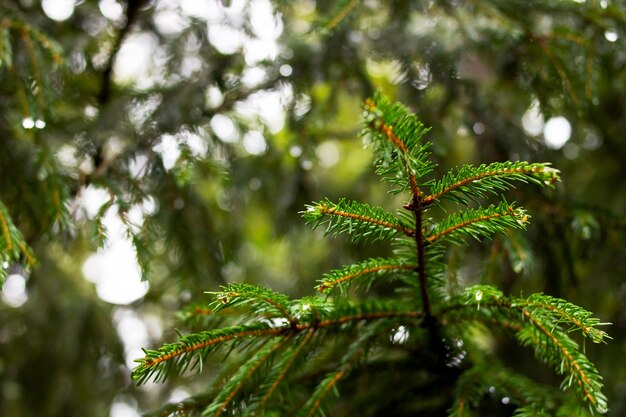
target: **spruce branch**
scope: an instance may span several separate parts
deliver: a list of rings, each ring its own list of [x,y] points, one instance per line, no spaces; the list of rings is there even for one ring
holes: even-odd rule
[[[391,259],[374,258],[355,264],[349,265],[341,269],[331,271],[331,272],[324,274],[319,284],[316,288],[322,293],[327,293],[337,287],[344,289],[348,288],[354,281],[358,279],[361,286],[363,281],[370,282],[378,277],[385,275],[390,275],[395,276],[396,274],[415,270],[417,266],[408,264],[401,260]]]
[[[281,324],[266,320],[246,325],[239,325],[181,336],[178,342],[166,344],[156,350],[144,350],[146,356],[135,361],[139,363],[132,373],[132,377],[140,385],[152,379],[156,382],[164,380],[172,373],[180,374],[200,366],[207,355],[217,351],[225,345],[230,344],[234,347],[245,340],[253,338],[253,342],[268,338],[289,336],[293,334],[311,329],[316,331],[322,329],[363,321],[372,321],[396,318],[421,319],[422,313],[414,311],[402,310],[404,306],[395,301],[386,302],[379,300],[364,302],[356,304],[344,303],[337,303],[332,310],[325,312],[321,310],[316,314],[309,313],[314,310],[308,302],[300,302],[305,307],[300,310],[310,314],[298,316],[298,324],[294,326],[290,323]]]
[[[363,321],[370,321],[397,318],[421,319],[424,315],[423,312],[399,309],[397,300],[385,301],[378,300],[370,303],[363,302],[356,305],[346,304],[337,304],[337,310],[339,313],[318,322],[302,324],[297,325],[298,330],[304,330],[310,328],[315,328],[315,329],[328,327]]]
[[[511,403],[523,407],[530,407],[537,409],[554,410],[558,402],[557,396],[550,387],[539,385],[534,381],[507,368],[491,358],[486,360],[480,359],[461,375],[454,392],[455,401],[450,409],[448,417],[459,417],[472,415],[470,411],[472,407],[477,407],[485,395],[495,395],[508,398]]]
[[[228,406],[234,399],[245,383],[247,383],[255,372],[281,349],[290,339],[288,336],[284,338],[269,341],[261,348],[243,365],[238,370],[222,388],[217,396],[204,412],[202,413],[202,417],[219,417],[226,411]]]
[[[289,311],[289,298],[285,295],[274,291],[249,284],[241,283],[233,283],[222,287],[222,291],[216,292],[206,292],[215,296],[215,301],[211,303],[212,311],[216,313],[223,309],[237,306],[250,305],[254,314],[258,316],[273,317],[279,316],[288,320],[292,325],[296,325],[296,320]]]
[[[220,348],[229,342],[240,342],[247,338],[258,338],[275,336],[285,332],[285,328],[273,327],[266,323],[255,323],[248,325],[234,326],[226,328],[202,332],[180,337],[179,342],[166,344],[157,350],[145,350],[145,358],[136,360],[139,364],[133,371],[132,375],[139,385],[152,379],[156,382],[163,380],[172,372],[179,374],[200,365],[206,355]]]
[[[192,303],[184,308],[176,314],[178,320],[186,326],[186,327],[194,329],[199,329],[211,327],[216,328],[215,321],[219,322],[223,319],[222,315],[214,314],[213,309],[208,306],[204,303]]]
[[[607,399],[601,391],[603,385],[601,381],[602,379],[594,365],[578,350],[578,345],[564,333],[558,330],[550,328],[527,309],[522,309],[523,316],[533,324],[535,328],[525,328],[518,332],[518,338],[523,345],[532,346],[536,357],[552,365],[559,374],[566,374],[562,387],[574,387],[581,392],[585,400],[589,402],[589,406],[602,415],[608,411]]]
[[[610,337],[606,332],[596,328],[596,326],[607,325],[611,323],[602,323],[599,319],[592,317],[593,313],[571,303],[561,299],[547,295],[538,293],[528,297],[526,306],[537,310],[535,314],[540,314],[550,320],[556,325],[561,324],[568,326],[568,332],[579,330],[584,336],[589,338],[595,343],[601,343]],[[516,305],[523,305],[524,303],[516,302]]]
[[[398,103],[392,103],[382,95],[377,94],[371,99],[367,99],[364,106],[365,114],[363,125],[363,135],[366,142],[372,147],[377,158],[375,162],[377,174],[383,177],[383,181],[391,183],[397,187],[392,193],[409,191],[413,194],[421,197],[421,193],[418,188],[418,180],[430,173],[434,168],[434,164],[428,159],[430,143],[422,143],[422,138],[428,131],[420,121],[402,105]]]
[[[381,208],[343,199],[335,203],[327,199],[309,206],[301,215],[315,228],[324,225],[326,235],[346,233],[352,242],[390,240],[395,247],[393,258],[372,258],[325,273],[316,288],[325,295],[338,287],[342,292],[332,297],[310,296],[295,300],[274,291],[243,283],[229,284],[216,293],[210,311],[199,305],[188,311],[186,317],[201,317],[234,309],[237,314],[221,315],[229,326],[180,337],[179,341],[148,352],[133,372],[134,379],[141,383],[200,366],[206,357],[224,347],[244,346],[250,353],[246,360],[214,394],[210,406],[204,408],[204,416],[219,416],[225,412],[243,412],[253,415],[273,411],[277,397],[290,395],[290,381],[317,376],[310,368],[323,369],[325,375],[297,415],[305,417],[321,414],[322,403],[341,381],[368,359],[368,351],[374,347],[385,349],[385,342],[373,344],[374,337],[384,335],[386,343],[390,330],[400,325],[425,328],[415,337],[416,345],[429,351],[423,358],[436,362],[434,370],[449,366],[450,340],[468,343],[457,346],[464,369],[456,371],[455,401],[449,416],[469,416],[493,385],[525,413],[560,411],[550,390],[504,368],[486,354],[473,346],[467,323],[474,329],[498,328],[534,349],[535,356],[565,377],[562,386],[575,388],[584,402],[598,412],[606,411],[606,398],[602,393],[602,378],[569,334],[576,331],[598,344],[609,336],[598,328],[602,323],[589,312],[564,300],[540,294],[524,297],[505,296],[498,288],[474,285],[459,295],[449,295],[441,278],[446,271],[446,243],[466,243],[470,238],[483,239],[514,229],[524,229],[528,221],[525,210],[504,200],[496,205],[468,209],[468,197],[479,197],[511,189],[515,181],[551,186],[559,179],[559,172],[546,163],[504,162],[475,167],[467,165],[450,172],[438,181],[424,178],[434,167],[422,138],[427,130],[406,108],[377,95],[365,103],[364,136],[376,154],[376,172],[410,199],[395,216]],[[401,297],[348,299],[345,293],[353,286],[367,288],[379,278],[398,279]],[[449,215],[437,224],[428,214],[428,209],[446,197],[467,207]],[[515,249],[522,259],[526,248],[518,244]],[[246,388],[253,385],[259,387],[250,393]],[[346,348],[345,341],[358,338]]]
[[[257,408],[262,411],[265,407],[268,401],[278,387],[284,380],[287,374],[295,363],[298,358],[300,357],[303,350],[308,347],[310,341],[314,334],[314,329],[310,329],[305,332],[303,337],[296,343],[291,346],[282,357],[275,367],[273,373],[268,376],[263,384],[259,387],[258,392],[263,394],[258,402]]]
[[[528,217],[523,209],[515,207],[503,200],[498,206],[492,205],[486,208],[470,209],[456,213],[451,214],[435,227],[426,237],[427,242],[433,243],[441,239],[444,239],[458,244],[465,243],[468,236],[477,239],[490,237],[497,233],[501,233],[509,229],[523,229],[528,221]]]
[[[424,207],[423,194],[419,187],[418,180],[430,173],[434,168],[434,164],[428,159],[430,143],[422,143],[422,138],[428,131],[420,121],[406,107],[399,103],[392,103],[385,97],[377,93],[372,99],[366,99],[364,107],[366,114],[364,118],[364,130],[366,139],[371,143],[378,158],[375,162],[377,166],[376,173],[382,176],[384,180],[397,186],[396,192],[411,191],[411,203],[404,208],[413,212],[415,228],[414,236],[416,244],[417,270],[423,309],[427,317],[431,316],[429,295],[427,289],[423,236],[423,211]]]
[[[465,205],[466,199],[462,196],[473,196],[482,197],[487,193],[495,194],[510,189],[513,181],[526,182],[531,182],[541,186],[553,186],[555,182],[560,181],[560,172],[551,167],[549,163],[530,163],[523,161],[511,162],[507,161],[481,165],[477,167],[469,165],[464,165],[457,170],[449,172],[440,180],[436,181],[430,189],[430,194],[424,197],[424,204],[428,205],[444,197],[451,198]]]
[[[51,113],[54,108],[52,98],[53,90],[50,83],[50,74],[60,66],[63,62],[61,50],[57,42],[25,21],[25,16],[9,12],[4,18],[0,19],[0,74],[5,67],[12,83],[16,88],[16,97],[21,109],[22,116],[25,120],[29,119],[33,122],[43,119],[45,114]]]
[[[323,401],[327,395],[338,383],[341,379],[346,377],[358,364],[366,354],[369,348],[370,339],[377,334],[377,327],[371,327],[360,335],[358,339],[350,345],[343,356],[340,361],[341,365],[339,369],[327,375],[316,388],[307,402],[298,412],[297,417],[311,417],[315,416]]]
[[[363,203],[341,199],[336,204],[327,199],[313,205],[307,205],[307,210],[301,213],[304,219],[315,228],[326,224],[325,234],[337,235],[341,233],[347,233],[352,242],[364,241],[387,240],[401,233],[410,236],[415,234],[414,230],[402,224],[400,220],[380,207],[372,207]]]
[[[513,417],[550,417],[553,415],[540,408],[536,408],[532,406],[524,406],[526,407],[521,407],[515,410]]]
[[[2,248],[7,252],[13,252],[14,249],[13,238],[12,234],[10,232],[9,225],[12,225],[10,218],[8,214],[5,206],[0,202],[0,227],[2,230],[2,235],[3,239],[0,243],[2,244]]]
[[[515,334],[522,345],[532,347],[537,358],[551,365],[559,375],[566,374],[562,384],[562,388],[573,387],[580,391],[582,398],[596,411],[601,414],[607,412],[607,400],[602,391],[602,378],[595,367],[580,350],[577,343],[569,337],[567,333],[559,327],[564,324],[579,327],[583,329],[602,324],[597,320],[592,318],[582,309],[574,311],[570,306],[564,306],[558,299],[552,304],[551,299],[542,298],[538,303],[535,295],[533,300],[504,296],[501,291],[489,286],[475,286],[467,289],[461,297],[462,303],[450,305],[441,312],[444,317],[461,317],[467,320],[490,320],[495,324],[507,328],[510,320],[516,321],[520,327]],[[604,332],[599,332],[590,337],[598,339],[606,337]],[[552,305],[548,309],[545,304]]]
[[[0,289],[1,289],[7,274],[6,270],[9,265],[19,262],[23,260],[28,268],[36,267],[37,261],[32,250],[25,241],[23,235],[13,222],[5,205],[0,200]]]

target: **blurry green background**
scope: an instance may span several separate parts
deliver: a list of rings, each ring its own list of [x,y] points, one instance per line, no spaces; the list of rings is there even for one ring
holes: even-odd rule
[[[555,191],[540,192],[520,185],[510,197],[524,204],[532,217],[528,232],[452,250],[448,258],[459,284],[490,283],[514,294],[540,291],[567,299],[597,314],[615,340],[604,346],[588,346],[587,353],[605,377],[612,417],[626,414],[626,367],[620,365],[626,352],[626,167],[626,5],[608,0],[361,1],[175,0],[0,0],[0,198],[38,257],[40,266],[32,271],[11,264],[0,300],[0,416],[135,416],[198,391],[203,376],[136,388],[128,375],[142,347],[155,347],[175,337],[176,311],[230,281],[248,281],[296,296],[311,294],[316,281],[327,269],[391,251],[384,246],[354,247],[306,228],[298,213],[311,200],[345,197],[391,208],[399,206],[371,171],[371,156],[359,140],[361,101],[377,89],[408,105],[428,127],[439,174],[458,164],[511,160],[552,161],[564,178]],[[507,363],[524,368],[527,357],[506,345],[497,347]],[[209,362],[207,374],[219,364]]]

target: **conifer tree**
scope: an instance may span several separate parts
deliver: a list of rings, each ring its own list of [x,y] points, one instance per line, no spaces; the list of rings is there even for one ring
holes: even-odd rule
[[[510,0],[453,1],[249,0],[65,2],[75,10],[64,22],[51,17],[42,0],[0,0],[0,285],[8,275],[0,300],[0,415],[51,417],[77,415],[115,417],[118,404],[142,412],[165,402],[181,379],[171,378],[164,384],[134,387],[128,382],[128,361],[134,354],[121,331],[119,317],[129,314],[150,324],[149,347],[174,338],[172,326],[161,335],[157,324],[181,306],[204,297],[201,291],[243,278],[297,298],[309,284],[296,279],[321,276],[314,299],[295,300],[260,287],[224,287],[252,298],[231,308],[218,291],[214,315],[205,304],[194,304],[182,312],[186,333],[256,323],[253,293],[282,300],[257,313],[266,320],[311,322],[295,305],[314,305],[335,310],[331,318],[350,306],[376,312],[371,303],[389,301],[389,311],[416,312],[420,317],[382,317],[292,334],[260,367],[239,371],[253,376],[233,396],[233,405],[288,415],[305,403],[322,380],[336,376],[350,360],[349,344],[366,337],[364,354],[339,379],[320,404],[338,415],[442,415],[456,411],[481,415],[550,415],[586,415],[593,402],[573,376],[564,394],[553,389],[563,377],[550,366],[534,366],[533,348],[539,340],[550,354],[554,339],[525,338],[518,320],[543,302],[570,315],[558,324],[579,344],[578,349],[562,339],[563,349],[586,352],[602,371],[612,416],[624,415],[626,367],[616,366],[626,347],[623,285],[625,241],[626,183],[621,181],[626,149],[624,145],[626,10],[620,1],[564,0],[525,2]],[[406,176],[390,181],[396,193],[386,199],[375,176],[364,170],[366,155],[355,140],[357,103],[378,88],[415,109],[424,123],[432,126],[433,147],[415,152],[438,167],[417,181],[424,198],[424,246],[427,292],[432,318],[425,316],[419,281],[417,247],[409,248],[416,220],[410,207],[412,192]],[[81,269],[86,258],[107,247],[106,216],[117,215],[151,291],[130,305],[105,303]],[[476,219],[509,210],[511,200],[522,200],[526,186],[497,197],[512,184],[539,179],[527,173],[482,176],[486,170],[511,170],[509,160],[552,160],[568,179],[554,192],[526,193],[522,201],[534,217],[528,232],[506,215],[486,228]],[[202,391],[223,356],[217,353],[202,361],[205,371],[183,386],[196,397],[163,411],[199,413],[217,398],[219,389]],[[133,80],[115,76],[126,48],[146,39],[154,54],[142,75]],[[247,107],[260,95],[280,95],[286,124],[278,132]],[[259,61],[258,5],[266,7],[276,39],[274,54]],[[590,343],[607,336],[583,325],[590,316],[559,298],[575,301],[614,323],[610,346]],[[319,201],[305,217],[349,239],[318,239],[309,233],[296,212],[309,200]],[[549,120],[564,118],[571,124],[571,138],[561,149],[547,146]],[[244,359],[269,352],[233,349],[216,384],[231,379]],[[93,214],[84,209],[85,197],[96,190],[106,199]],[[388,228],[336,216],[339,210],[384,221]],[[213,125],[213,119],[231,122],[238,134],[224,138]],[[337,165],[327,167],[321,151],[330,147],[343,157]],[[263,138],[264,151],[247,152],[249,133]],[[574,354],[562,363],[567,375],[567,363],[588,373],[582,359]],[[168,140],[180,155],[168,164],[162,150]],[[244,45],[222,49],[221,32]],[[468,311],[453,305],[466,291]],[[529,115],[540,118],[530,132],[525,121]],[[558,298],[521,296],[539,290]],[[253,342],[252,350],[264,341],[252,336],[241,342]],[[472,283],[492,284],[467,294]],[[9,297],[17,288],[21,298],[16,304]],[[536,352],[551,365],[555,358]],[[445,189],[458,181],[456,193]],[[520,313],[513,318],[499,310]]]
[[[375,156],[375,171],[405,203],[394,212],[357,201],[324,199],[308,206],[301,214],[306,222],[330,235],[346,235],[351,244],[366,245],[379,241],[394,247],[394,257],[372,258],[323,274],[316,289],[319,294],[297,299],[255,285],[235,282],[209,294],[212,300],[207,306],[192,306],[182,314],[188,325],[202,317],[203,330],[179,334],[179,340],[145,352],[131,376],[139,384],[200,370],[209,355],[230,355],[235,366],[223,366],[209,390],[179,404],[168,405],[156,415],[196,415],[216,417],[226,415],[330,415],[338,408],[351,415],[447,415],[452,416],[491,415],[496,397],[519,416],[589,415],[606,413],[608,406],[599,372],[584,352],[584,343],[604,343],[608,337],[593,314],[565,300],[538,293],[527,296],[505,294],[494,286],[474,285],[459,289],[448,284],[447,248],[527,228],[530,216],[523,207],[506,199],[504,193],[518,182],[552,188],[560,179],[560,172],[547,163],[517,161],[461,166],[438,178],[433,177],[434,166],[429,153],[428,129],[405,107],[378,94],[363,104],[362,137]],[[505,366],[488,345],[493,335],[510,337],[533,354],[541,367],[550,368],[563,379],[560,388],[536,381]]]

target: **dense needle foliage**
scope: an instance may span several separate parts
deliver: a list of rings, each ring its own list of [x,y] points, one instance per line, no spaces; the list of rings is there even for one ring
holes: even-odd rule
[[[600,374],[570,333],[575,332],[594,343],[601,343],[609,336],[597,327],[602,324],[585,309],[560,299],[541,294],[525,297],[507,296],[495,287],[479,285],[449,292],[444,277],[448,272],[444,254],[448,244],[465,244],[473,238],[480,240],[526,227],[529,217],[525,210],[503,199],[502,203],[472,208],[469,203],[511,187],[513,182],[528,182],[550,187],[560,180],[559,172],[547,163],[514,162],[462,167],[434,182],[424,126],[404,107],[378,95],[364,103],[363,137],[375,154],[376,172],[407,202],[395,213],[361,203],[340,200],[336,203],[326,200],[307,206],[302,217],[314,227],[324,227],[326,235],[347,234],[353,243],[387,242],[396,248],[394,258],[372,258],[323,275],[318,288],[322,295],[293,300],[284,295],[251,284],[234,283],[211,295],[214,299],[205,314],[220,316],[219,326],[180,336],[178,341],[147,352],[132,373],[136,382],[161,381],[172,375],[200,368],[208,355],[222,351],[240,350],[240,366],[234,370],[227,369],[216,378],[213,390],[201,395],[202,401],[182,403],[178,408],[169,406],[163,414],[215,416],[226,415],[325,415],[324,405],[345,379],[359,380],[365,373],[372,382],[350,396],[354,415],[409,415],[422,398],[412,382],[395,387],[394,395],[404,399],[390,408],[378,402],[363,408],[364,398],[374,398],[378,392],[389,392],[375,367],[380,365],[430,374],[423,385],[436,384],[444,394],[437,405],[423,410],[424,415],[470,416],[485,413],[476,411],[491,390],[505,396],[517,408],[516,416],[564,414],[577,407],[604,414],[608,406]],[[561,387],[567,392],[562,395],[556,387],[541,386],[500,364],[495,355],[479,343],[490,330],[504,331],[532,350],[537,359],[564,377]],[[440,202],[450,196],[459,208],[438,220]],[[373,288],[393,289],[384,297]]]
[[[488,416],[576,414],[603,407],[601,392],[607,395],[610,416],[626,415],[626,367],[620,365],[626,349],[626,261],[626,183],[622,178],[626,153],[626,7],[615,0],[391,0],[0,0],[0,283],[0,415],[23,417],[136,416],[172,402],[162,413],[201,411],[222,401],[251,412],[263,409],[290,414],[312,397],[323,398],[316,410],[331,410],[333,415],[441,415],[456,411]],[[175,359],[152,373],[168,380],[137,385],[128,377],[143,347],[156,347],[177,339],[193,344],[217,338],[201,352],[221,351],[214,355],[184,354],[188,367],[201,366],[204,372],[182,375]],[[376,98],[359,107],[377,91],[408,105],[431,130],[427,131],[401,106]],[[261,333],[280,328],[275,337],[237,339],[238,325]],[[610,323],[611,343],[592,343],[606,338],[592,317],[581,306]],[[551,161],[564,174],[562,183],[551,167],[534,161]],[[587,356],[604,377],[602,392]],[[364,127],[369,150],[354,139]],[[422,232],[424,262],[419,262],[417,236]],[[413,202],[415,186],[424,195]],[[325,319],[330,325],[306,328]],[[426,285],[419,285],[421,264]],[[323,231],[338,238],[321,239]]]

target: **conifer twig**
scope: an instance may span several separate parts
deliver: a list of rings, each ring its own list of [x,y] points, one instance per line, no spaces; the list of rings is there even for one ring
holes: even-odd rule
[[[380,226],[391,229],[394,229],[403,233],[409,236],[415,235],[415,231],[411,229],[386,221],[368,217],[363,215],[351,213],[345,211],[339,210],[335,207],[320,206],[320,212],[324,214],[352,219],[362,222],[374,224]]]
[[[282,326],[269,326],[265,324],[259,324],[234,328],[227,328],[204,332],[200,334],[182,338],[179,343],[166,345],[159,350],[146,351],[145,357],[138,360],[139,364],[133,371],[133,378],[141,383],[145,381],[157,371],[156,381],[160,379],[160,374],[157,368],[171,361],[183,361],[187,355],[209,348],[216,348],[226,343],[251,337],[268,337],[287,336],[297,332],[308,330],[313,330],[365,320],[375,320],[400,317],[418,319],[422,317],[423,313],[415,311],[375,311],[347,315],[324,320],[299,323],[294,327],[290,324]],[[188,361],[185,360],[180,368],[184,369],[187,367]]]
[[[217,397],[207,411],[215,411],[212,415],[213,417],[217,417],[221,416],[223,412],[227,410],[227,407],[232,401],[243,386],[249,379],[272,355],[286,344],[291,338],[286,337],[281,340],[275,341],[273,345],[267,346],[263,348],[252,358],[245,365],[240,368],[240,373],[243,375],[236,375],[232,378],[237,381],[229,392],[222,398],[224,395]],[[248,363],[251,363],[251,366],[247,367]],[[226,391],[222,391],[223,395]],[[207,415],[206,411],[203,415]]]
[[[399,264],[396,262],[391,263],[378,260],[373,260],[371,261],[367,261],[361,264],[353,265],[343,270],[338,270],[334,271],[330,274],[325,274],[324,278],[321,283],[317,288],[320,292],[325,293],[341,284],[351,281],[356,278],[366,275],[376,274],[382,272],[388,272],[406,270],[415,270],[417,266],[406,264]]]
[[[302,350],[308,343],[314,334],[314,330],[312,329],[307,332],[305,337],[298,345],[292,353],[287,362],[283,367],[280,373],[269,388],[262,398],[259,403],[259,408],[263,409],[266,403],[269,399],[275,390],[282,381]]]
[[[589,400],[589,402],[595,406],[597,403],[596,397],[589,392],[587,386],[591,381],[586,373],[576,361],[571,352],[554,336],[553,332],[549,330],[541,323],[536,319],[533,316],[527,309],[523,309],[522,312],[525,317],[531,321],[535,327],[541,331],[562,353],[567,360],[565,364],[566,368],[575,372],[577,376],[579,386],[583,391],[585,398]]]
[[[546,185],[550,186],[559,180],[559,171],[549,166],[549,164],[517,162],[502,162],[476,167],[468,165],[462,167],[459,171],[454,174],[450,173],[432,187],[431,194],[424,197],[424,204],[427,206],[447,195],[458,190],[462,190],[471,185],[476,185],[484,181],[490,181],[488,184],[492,187],[491,191],[498,190],[502,190],[511,187],[506,183],[514,180],[521,181],[530,180],[540,185]],[[480,186],[471,191],[480,193],[485,187]]]
[[[382,121],[377,125],[380,130],[396,147],[401,154],[405,167],[412,196],[411,202],[406,208],[414,213],[415,221],[415,229],[413,235],[416,243],[417,261],[417,270],[423,307],[426,317],[431,317],[430,301],[427,288],[424,251],[423,230],[422,218],[423,212],[423,196],[417,184],[416,176],[411,167],[408,161],[410,157],[409,150],[402,140],[393,132],[393,128]],[[366,105],[370,111],[377,110],[376,103],[368,99]]]

